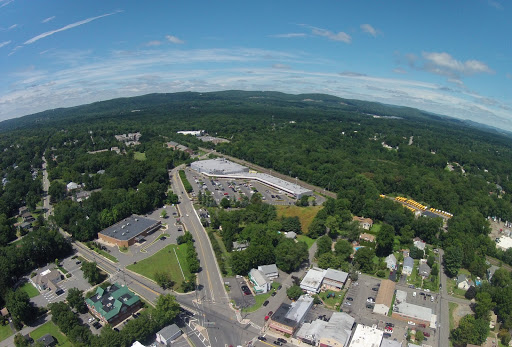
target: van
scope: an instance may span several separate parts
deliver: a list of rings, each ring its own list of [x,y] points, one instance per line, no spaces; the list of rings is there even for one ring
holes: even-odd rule
[[[413,297],[416,297],[416,292],[413,292]]]

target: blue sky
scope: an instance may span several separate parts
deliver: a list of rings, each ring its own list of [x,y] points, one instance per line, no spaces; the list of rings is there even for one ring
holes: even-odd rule
[[[232,89],[255,90],[274,90],[291,93],[325,93],[347,98],[361,99],[414,107],[512,130],[512,1],[502,0],[430,1],[243,1],[44,1],[0,0],[0,121],[52,108],[72,106],[116,97],[141,95],[154,92],[209,91]]]

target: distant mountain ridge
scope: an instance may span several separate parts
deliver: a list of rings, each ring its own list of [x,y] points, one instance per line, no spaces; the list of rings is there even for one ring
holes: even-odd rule
[[[391,116],[407,118],[413,117],[417,118],[445,120],[456,124],[468,126],[489,132],[497,133],[512,137],[512,132],[472,121],[459,119],[443,115],[436,114],[414,108],[353,99],[346,99],[326,94],[289,94],[273,91],[257,91],[227,90],[226,91],[206,92],[153,93],[140,96],[119,98],[71,107],[52,109],[21,117],[7,120],[0,122],[0,131],[4,131],[35,126],[50,125],[63,120],[71,120],[78,117],[82,120],[92,117],[120,117],[128,115],[133,111],[165,106],[182,106],[188,103],[216,101],[226,101],[235,102],[239,101],[275,104],[287,103],[302,107],[318,106],[317,107],[337,108],[341,110],[372,114],[383,116]]]

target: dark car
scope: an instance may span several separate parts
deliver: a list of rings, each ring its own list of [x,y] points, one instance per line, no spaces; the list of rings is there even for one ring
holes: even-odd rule
[[[274,291],[275,292],[272,292],[271,296],[274,296],[278,293]]]
[[[280,290],[282,287],[282,285],[279,285],[277,289],[278,290]]]
[[[391,334],[386,332],[386,333],[383,334],[383,337],[386,338],[390,338],[391,336]]]
[[[55,293],[55,294],[60,295],[64,293],[64,290],[62,289],[58,289]]]
[[[244,285],[242,285],[241,288],[243,291],[249,290],[248,286]]]
[[[161,239],[159,240],[163,240],[162,241],[167,239],[165,238],[167,237],[163,236],[159,238]]]
[[[269,318],[270,317],[273,315],[273,311],[269,311],[268,314]]]
[[[113,328],[114,331],[119,332],[119,329],[117,328]]]
[[[267,299],[263,304],[263,306],[267,306],[269,302]]]
[[[386,326],[392,327],[396,326],[392,323],[386,323]]]
[[[281,342],[276,340],[275,342],[274,340],[274,344],[278,346],[282,346],[284,344],[282,343]]]
[[[353,298],[351,297],[347,297],[346,300],[351,301],[353,301]]]
[[[262,336],[258,336],[258,340],[262,341],[266,341],[267,340],[266,337]]]
[[[288,341],[282,338],[278,338],[278,341],[284,344],[288,343],[286,342]]]
[[[380,289],[376,287],[373,287],[372,289],[373,291],[377,291]]]
[[[76,265],[82,264],[81,263],[80,259],[79,261],[76,261]]]
[[[365,306],[369,309],[373,309],[375,307],[373,305],[369,304],[368,304]]]
[[[94,328],[99,329],[102,327],[100,323],[99,322],[95,322],[93,325]]]

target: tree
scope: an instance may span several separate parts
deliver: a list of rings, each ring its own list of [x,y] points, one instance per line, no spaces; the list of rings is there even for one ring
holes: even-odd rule
[[[424,256],[424,251],[414,246],[413,245],[410,249],[409,254],[411,258],[416,259],[422,259]]]
[[[489,332],[489,322],[483,319],[475,319],[475,317],[471,315],[465,315],[461,320],[458,327],[451,331],[450,337],[454,345],[463,345],[470,344],[481,345],[486,339]]]
[[[297,300],[302,294],[303,296],[303,290],[298,285],[294,285],[289,288],[288,288],[286,292],[289,299],[292,300]]]
[[[332,252],[328,252],[323,254],[319,257],[317,262],[319,267],[323,269],[332,268],[337,270],[340,266],[341,262],[339,258],[335,256],[334,256]]]
[[[317,240],[317,250],[315,254],[317,258],[323,254],[326,253],[331,253],[332,245],[332,240],[329,236],[325,235],[324,235]]]
[[[225,209],[229,208],[230,206],[231,208],[231,201],[227,198],[225,197],[221,200],[220,205],[221,207]]]
[[[25,338],[24,336],[19,333],[17,333],[14,337],[14,343],[16,347],[30,347],[31,345]]]
[[[475,298],[477,290],[476,290],[475,286],[470,286],[464,295],[466,299],[471,300]]]
[[[83,291],[76,288],[69,288],[67,296],[67,300],[68,304],[78,312],[83,313],[87,312],[87,307],[85,303],[83,295]]]
[[[166,217],[167,219],[167,211],[164,209],[163,209],[160,214],[160,217],[165,219]]]
[[[416,330],[415,336],[415,340],[417,343],[421,343],[422,344],[423,339],[424,341],[424,335],[422,331],[418,329],[419,330]]]
[[[283,230],[288,232],[292,231],[298,234],[302,234],[302,229],[300,221],[300,219],[296,216],[292,217],[283,217],[281,220],[282,228]]]
[[[166,289],[172,288],[174,284],[174,282],[171,277],[171,276],[168,272],[162,271],[159,271],[155,272],[154,277],[156,282],[161,288]]]
[[[160,295],[157,302],[154,313],[154,318],[158,326],[165,326],[171,323],[175,319],[179,312],[180,306],[175,297],[169,294],[164,295]]]
[[[427,259],[427,265],[432,268],[433,264],[434,264],[436,259],[434,255],[430,254]]]
[[[346,240],[341,239],[336,242],[336,243],[334,247],[336,256],[343,260],[348,260],[353,251],[353,247],[352,247],[351,243]]]
[[[251,268],[251,264],[250,260],[246,255],[247,253],[245,249],[244,251],[242,251],[232,252],[231,255],[230,262],[232,270],[235,274],[240,275],[245,275],[249,272]]]
[[[321,219],[316,216],[313,220],[309,227],[308,231],[308,236],[312,238],[317,238],[325,234],[326,230],[325,221]]]
[[[304,242],[299,242],[295,243],[292,239],[284,239],[276,246],[275,251],[276,265],[283,271],[289,273],[294,270],[298,268],[304,261],[308,260],[309,256],[307,244]]]
[[[27,293],[21,289],[17,289],[16,291],[9,291],[5,298],[7,308],[15,325],[19,326],[23,323],[27,324],[28,323],[32,322],[35,317],[35,309],[29,301],[29,297]]]
[[[450,277],[454,277],[457,275],[460,268],[462,264],[463,254],[462,249],[460,245],[449,246],[446,250],[444,256],[444,265],[446,274]]]
[[[83,272],[84,278],[86,278],[91,285],[95,285],[101,282],[102,280],[102,276],[100,271],[97,266],[97,262],[90,262],[84,261],[81,268]]]
[[[358,265],[363,272],[368,273],[372,273],[374,269],[374,266],[373,259],[375,256],[375,252],[371,249],[367,247],[363,247],[358,249],[354,256],[354,263]]]
[[[492,298],[490,294],[486,292],[479,292],[476,296],[476,300],[477,302],[474,308],[475,314],[475,318],[479,319],[480,318],[481,318],[488,321],[490,320],[490,312],[494,307],[496,305],[493,301],[492,303]]]
[[[394,230],[392,226],[384,223],[382,226],[376,239],[377,246],[376,251],[377,256],[384,257],[392,253],[393,251],[394,236],[395,234]]]
[[[197,274],[193,273],[187,278],[187,280],[182,282],[182,290],[185,292],[189,292],[195,290],[196,286],[196,275]]]

